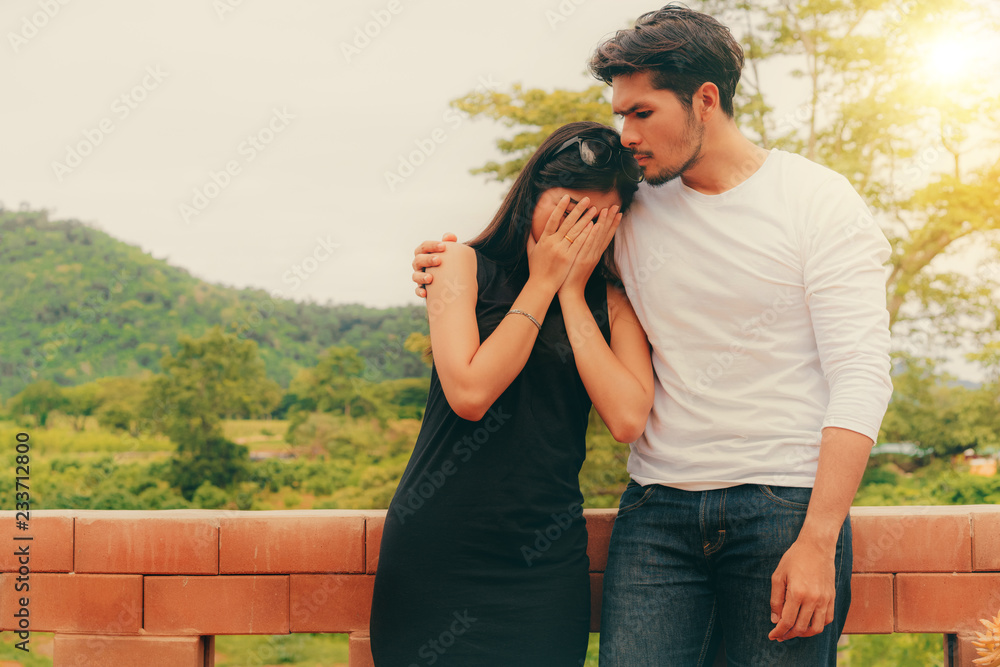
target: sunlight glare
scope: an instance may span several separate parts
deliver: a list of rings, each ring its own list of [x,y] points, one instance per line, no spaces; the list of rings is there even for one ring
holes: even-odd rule
[[[952,34],[943,37],[930,45],[925,55],[924,72],[937,83],[959,83],[985,74],[983,69],[990,57],[990,52],[982,40],[973,35],[958,35]]]

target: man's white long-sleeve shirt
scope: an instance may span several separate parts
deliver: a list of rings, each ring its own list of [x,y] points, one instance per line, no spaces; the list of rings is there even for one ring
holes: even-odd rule
[[[815,479],[822,428],[833,425],[876,438],[891,392],[885,268],[891,249],[864,202],[844,177],[795,154],[773,149],[761,167],[739,185],[719,195],[705,195],[685,186],[679,178],[657,188],[642,184],[616,236],[616,255],[626,292],[651,342],[656,380],[654,405],[643,435],[632,444],[627,471],[640,484],[659,483],[695,491],[749,483],[812,487]]]

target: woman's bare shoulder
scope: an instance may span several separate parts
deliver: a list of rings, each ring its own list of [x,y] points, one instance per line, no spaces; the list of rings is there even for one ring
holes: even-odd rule
[[[476,253],[473,248],[463,243],[447,241],[449,242],[443,242],[444,250],[439,255],[442,263],[437,267],[431,267],[427,270],[435,269],[452,264],[457,264],[466,268],[470,265],[475,267],[476,259]]]
[[[477,258],[475,250],[468,245],[456,242],[444,242],[445,250],[439,254],[441,263],[437,266],[429,267],[425,270],[435,276],[435,281],[439,280],[438,276],[453,286],[457,284],[464,285],[466,280],[471,280],[473,291],[477,288],[476,284],[477,268]],[[428,287],[432,287],[436,283],[432,282]]]

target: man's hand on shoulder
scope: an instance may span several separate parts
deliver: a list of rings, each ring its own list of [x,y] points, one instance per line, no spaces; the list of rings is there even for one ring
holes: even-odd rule
[[[431,283],[433,279],[432,275],[425,272],[426,268],[440,265],[442,259],[439,254],[445,251],[445,242],[457,242],[457,236],[452,233],[445,233],[440,241],[425,241],[418,245],[414,252],[415,257],[412,263],[413,272],[412,279],[417,285],[415,292],[420,298],[426,298],[426,290],[424,286]]]

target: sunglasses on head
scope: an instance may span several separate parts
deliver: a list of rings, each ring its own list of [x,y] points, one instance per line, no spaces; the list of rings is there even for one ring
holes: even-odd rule
[[[622,148],[613,146],[601,139],[580,137],[578,136],[566,141],[553,153],[553,157],[574,144],[578,144],[580,157],[583,162],[589,166],[601,167],[607,164],[616,152],[620,155],[621,172],[630,180],[636,183],[644,181],[644,175],[640,166],[631,152]]]

